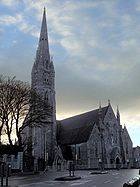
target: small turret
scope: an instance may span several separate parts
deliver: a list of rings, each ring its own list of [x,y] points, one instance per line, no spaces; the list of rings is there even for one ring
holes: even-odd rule
[[[99,101],[99,108],[98,112],[99,118],[99,123],[102,122],[102,112],[101,101]]]
[[[116,115],[119,126],[120,124],[120,114],[118,106],[117,107],[117,114]]]

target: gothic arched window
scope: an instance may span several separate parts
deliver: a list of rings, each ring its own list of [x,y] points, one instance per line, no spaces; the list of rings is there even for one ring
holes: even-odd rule
[[[95,157],[98,157],[98,145],[96,141],[95,146]]]
[[[79,146],[78,149],[78,159],[81,159],[81,151]]]
[[[45,60],[45,64],[47,70],[48,68],[48,60]]]
[[[128,154],[128,143],[126,143],[126,154]]]
[[[49,99],[48,95],[48,91],[46,91],[45,96],[45,100],[48,101]]]

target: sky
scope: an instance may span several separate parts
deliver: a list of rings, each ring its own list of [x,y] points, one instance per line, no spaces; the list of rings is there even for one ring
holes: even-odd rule
[[[57,119],[62,119],[77,114],[95,109],[99,107],[99,102],[105,107],[108,103],[108,98],[110,101],[115,113],[118,104],[121,116],[121,124],[126,125],[134,146],[140,145],[140,140],[139,136],[140,132],[140,47],[140,0],[38,0],[0,0],[0,74],[11,76],[16,76],[16,78],[23,81],[30,82],[31,78],[31,71],[35,58],[44,7],[46,7],[50,52],[53,57],[56,75],[56,92],[57,114]]]

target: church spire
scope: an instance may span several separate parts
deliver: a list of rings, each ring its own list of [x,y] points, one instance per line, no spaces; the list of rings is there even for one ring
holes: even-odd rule
[[[101,101],[99,101],[99,110],[98,108],[99,121],[102,122],[102,112]]]
[[[46,14],[46,10],[44,7],[43,17],[42,22],[40,35],[38,47],[36,58],[37,62],[38,60],[40,61],[39,59],[43,57],[46,61],[46,62],[50,62],[50,56],[49,49],[48,34],[47,27]]]
[[[44,9],[39,40],[38,47],[37,49],[35,62],[32,69],[32,87],[33,93],[31,101],[33,102],[33,103],[30,110],[31,110],[31,120],[32,118],[32,113],[33,115],[37,115],[38,110],[40,116],[39,121],[35,122],[32,122],[35,124],[32,130],[34,134],[33,135],[33,143],[35,135],[38,140],[33,146],[33,150],[34,150],[33,156],[36,158],[40,158],[46,160],[46,155],[48,155],[47,163],[49,163],[46,165],[52,164],[53,159],[55,142],[56,132],[56,114],[55,93],[55,73],[52,60],[50,57],[49,48],[48,33],[47,28],[46,11],[44,7]],[[44,147],[44,146],[41,145],[45,145],[45,150]]]

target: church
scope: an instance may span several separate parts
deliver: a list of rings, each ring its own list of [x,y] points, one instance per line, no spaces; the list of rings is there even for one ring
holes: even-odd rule
[[[118,106],[116,113],[113,110],[109,100],[107,105],[103,107],[99,104],[98,108],[69,118],[58,121],[56,120],[55,83],[55,71],[52,59],[50,55],[49,48],[48,33],[47,29],[46,12],[44,8],[39,42],[33,67],[31,77],[31,85],[32,93],[29,112],[25,120],[23,125],[27,125],[23,133],[23,141],[26,146],[25,157],[30,155],[33,159],[33,170],[41,170],[45,169],[44,166],[58,166],[58,164],[64,167],[71,161],[75,163],[77,169],[83,169],[126,168],[132,167],[133,160],[132,147],[132,142],[128,132],[126,126],[122,127],[120,120],[120,115]]]

